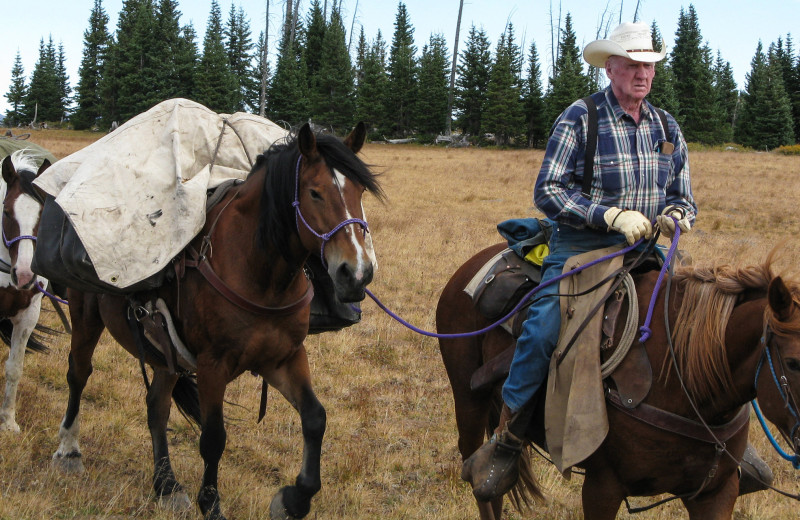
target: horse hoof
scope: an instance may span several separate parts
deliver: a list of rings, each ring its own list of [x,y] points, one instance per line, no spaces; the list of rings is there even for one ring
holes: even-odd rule
[[[167,511],[180,512],[191,510],[193,508],[193,504],[185,491],[178,491],[167,495],[158,497],[157,503],[159,508]]]
[[[85,468],[82,462],[82,455],[75,452],[64,455],[58,453],[54,454],[52,464],[55,468],[66,474],[80,474],[84,472]]]
[[[281,489],[276,493],[271,502],[270,507],[270,520],[298,520],[294,517],[289,515],[284,505],[284,489]]]
[[[21,430],[18,424],[12,419],[6,419],[4,420],[0,420],[0,432],[20,433]]]

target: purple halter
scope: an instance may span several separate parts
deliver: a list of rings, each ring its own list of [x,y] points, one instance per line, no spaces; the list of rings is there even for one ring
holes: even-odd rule
[[[37,237],[32,235],[21,235],[17,237],[10,240],[6,238],[5,230],[3,228],[2,233],[3,242],[6,248],[10,248],[11,245],[24,239],[29,239],[35,242],[37,239]]]
[[[299,224],[300,220],[311,233],[322,240],[320,251],[320,258],[324,266],[327,268],[327,263],[324,254],[324,250],[327,243],[337,231],[350,224],[357,224],[361,225],[364,237],[369,230],[367,222],[358,218],[352,218],[344,220],[327,233],[321,234],[315,231],[307,222],[303,216],[300,209],[299,194],[299,177],[302,154],[297,159],[296,170],[295,199],[292,205],[295,209],[296,217],[296,224],[299,231]]]

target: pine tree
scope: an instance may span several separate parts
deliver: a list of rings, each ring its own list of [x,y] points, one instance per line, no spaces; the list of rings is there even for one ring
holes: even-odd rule
[[[153,28],[154,41],[152,42],[153,66],[153,73],[156,79],[151,88],[158,94],[154,97],[154,101],[158,101],[177,97],[186,97],[186,89],[179,81],[186,79],[180,71],[186,65],[177,61],[184,58],[183,50],[182,33],[179,20],[181,14],[176,0],[159,0]]]
[[[331,13],[330,22],[327,27],[324,34],[318,72],[312,82],[313,88],[310,94],[311,102],[311,114],[314,119],[341,132],[348,130],[352,127],[355,109],[354,98],[354,72],[347,48],[345,31],[339,8],[335,6]]]
[[[484,115],[482,119],[482,133],[494,133],[496,145],[504,146],[510,144],[511,140],[523,134],[525,129],[522,99],[522,88],[520,80],[521,54],[514,38],[513,25],[509,23],[498,42],[492,67],[487,92],[487,99]]]
[[[456,82],[454,105],[457,115],[456,123],[463,133],[472,136],[479,136],[481,128],[491,69],[490,43],[483,28],[477,29],[473,24],[470,29],[466,44],[466,48],[462,51],[457,68],[458,74]]]
[[[713,62],[710,49],[703,45],[697,15],[691,3],[687,12],[681,9],[675,43],[671,58],[671,65],[675,78],[675,89],[680,103],[679,112],[675,115],[687,140],[711,144],[720,142],[716,130],[722,123],[722,115],[716,103],[716,94],[713,84]]]
[[[292,29],[286,25],[279,46],[275,73],[270,84],[268,95],[269,100],[268,109],[268,117],[276,121],[282,121],[295,125],[306,121],[308,117],[308,84],[304,61],[301,55],[302,50],[297,39],[292,38]],[[296,27],[293,32],[298,32]]]
[[[78,83],[76,89],[76,100],[77,108],[71,119],[74,129],[87,129],[99,125],[102,112],[102,99],[99,86],[101,81],[103,66],[111,38],[107,27],[109,18],[102,6],[102,0],[95,0],[89,19],[89,27],[84,33],[84,50],[78,73]]]
[[[731,142],[733,138],[733,130],[739,97],[738,89],[733,76],[733,72],[730,63],[723,60],[719,51],[713,68],[714,84],[714,88],[716,92],[716,103],[721,113],[721,124],[718,129],[718,135],[717,142]]]
[[[40,40],[39,58],[33,69],[23,111],[26,120],[39,122],[44,121],[59,121],[63,115],[62,90],[59,79],[58,66],[56,60],[56,52],[51,35],[48,45],[45,45],[44,40]]]
[[[116,42],[107,62],[115,82],[116,104],[118,115],[122,122],[150,108],[162,100],[158,91],[159,82],[158,71],[162,57],[156,53],[158,49],[153,45],[156,31],[156,10],[153,0],[125,0],[119,16],[116,34]]]
[[[416,57],[416,48],[414,44],[414,29],[410,23],[405,3],[399,2],[394,25],[395,29],[389,54],[388,75],[388,81],[385,100],[385,107],[392,107],[391,113],[386,115],[390,118],[389,125],[389,132],[393,135],[407,135],[413,131],[412,124],[417,96],[418,67]]]
[[[449,58],[445,38],[440,34],[432,34],[428,44],[424,46],[419,66],[419,82],[418,91],[419,95],[416,105],[415,127],[420,133],[433,136],[441,133],[446,130],[448,119]]]
[[[174,93],[174,97],[194,98],[196,90],[196,81],[197,69],[199,61],[199,52],[196,41],[197,36],[193,26],[190,24],[182,27],[175,52],[174,62],[175,72],[175,85],[177,88]]]
[[[322,11],[319,0],[312,0],[308,17],[307,16],[306,44],[304,50],[304,56],[306,71],[309,81],[309,88],[313,88],[313,84],[316,79],[322,65],[324,44],[324,41],[328,25]]]
[[[790,103],[783,82],[780,67],[773,55],[768,57],[764,55],[762,43],[759,41],[756,53],[751,62],[751,71],[746,77],[746,89],[743,95],[741,113],[736,126],[736,140],[746,146],[758,149],[770,149],[793,142],[793,134]]]
[[[567,13],[559,44],[559,54],[556,61],[548,92],[545,97],[545,102],[548,121],[552,122],[559,116],[561,112],[576,100],[591,94],[589,77],[583,72],[582,54],[576,43],[576,36],[572,27],[572,19],[570,13]]]
[[[66,58],[63,43],[59,43],[58,52],[56,60],[56,72],[58,83],[60,102],[59,106],[60,114],[59,120],[63,122],[64,118],[68,117],[72,103],[71,95],[72,89],[69,84],[69,77],[66,68]]]
[[[231,70],[228,58],[223,41],[223,32],[220,8],[216,0],[212,0],[210,12],[203,44],[203,52],[198,67],[195,100],[216,112],[227,113],[232,113],[240,102],[238,80]]]
[[[247,111],[254,112],[259,104],[252,98],[252,94],[257,90],[257,86],[254,82],[251,73],[254,55],[251,35],[250,24],[241,5],[236,11],[232,3],[228,24],[225,31],[226,46],[230,68],[239,85],[238,99],[235,105],[235,111]]]
[[[791,35],[787,35],[785,45],[780,37],[774,47],[775,60],[777,61],[792,109],[794,136],[796,141],[800,141],[800,55],[795,58]]]
[[[5,112],[5,125],[10,127],[22,124],[24,120],[23,107],[27,94],[27,87],[25,83],[25,78],[24,71],[19,50],[18,49],[11,73],[11,83],[8,91],[5,96],[11,108]]]
[[[366,37],[363,25],[360,28],[359,38],[357,42],[356,53],[355,71],[356,87],[357,89],[363,76],[364,62],[369,51],[369,46]]]
[[[380,31],[365,54],[356,92],[356,121],[363,121],[373,133],[386,131],[386,110],[384,104],[384,95],[386,91],[388,80],[386,57],[386,43]]]
[[[264,31],[261,31],[257,40],[254,54],[257,59],[254,60],[249,72],[250,80],[247,85],[252,85],[252,91],[245,92],[245,98],[248,105],[252,107],[254,113],[258,113],[260,109],[261,97],[261,82],[264,77],[268,83],[271,74],[269,61],[260,59],[266,51],[265,45],[265,36]]]
[[[675,90],[675,79],[668,60],[661,60],[655,64],[655,73],[650,92],[647,97],[648,101],[655,106],[664,110],[672,114],[677,114],[679,109],[678,99]],[[664,43],[660,32],[655,22],[652,23],[651,30],[654,50],[661,51]]]
[[[522,99],[524,113],[526,124],[526,131],[527,143],[529,147],[542,146],[546,141],[548,133],[548,123],[546,119],[543,87],[538,52],[534,41],[530,47],[528,63],[528,74],[523,84]]]

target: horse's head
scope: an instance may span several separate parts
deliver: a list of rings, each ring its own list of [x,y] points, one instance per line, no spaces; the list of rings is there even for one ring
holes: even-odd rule
[[[295,201],[297,228],[302,243],[311,253],[319,254],[333,281],[337,296],[343,302],[362,301],[365,295],[365,288],[371,281],[377,265],[371,237],[362,202],[363,193],[368,190],[380,196],[381,192],[374,175],[356,155],[364,144],[366,133],[364,124],[360,123],[343,141],[330,136],[322,135],[315,136],[307,123],[302,127],[297,137],[297,144],[300,155],[298,159]]]
[[[768,306],[763,341],[766,345],[756,383],[759,404],[766,417],[779,428],[780,432],[791,445],[796,453],[800,453],[800,287],[788,284],[780,277],[775,277],[770,283],[768,291]]]
[[[2,227],[3,243],[8,252],[11,280],[18,289],[30,289],[36,280],[36,276],[31,268],[39,222],[45,194],[31,182],[51,164],[46,158],[37,171],[34,157],[20,150],[5,158],[2,164],[2,175],[6,189],[3,202]]]

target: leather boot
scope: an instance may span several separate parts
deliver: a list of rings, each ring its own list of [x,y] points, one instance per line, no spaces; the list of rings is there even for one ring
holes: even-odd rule
[[[753,446],[748,441],[748,444],[740,464],[739,473],[739,496],[754,492],[768,489],[767,485],[771,484],[774,478],[773,473],[765,461],[762,460]]]
[[[499,424],[491,438],[465,461],[462,466],[461,479],[471,483],[473,489],[473,494],[477,500],[488,502],[505,494],[516,484],[519,476],[519,459],[524,441],[508,430],[508,423],[515,417],[504,403]]]

